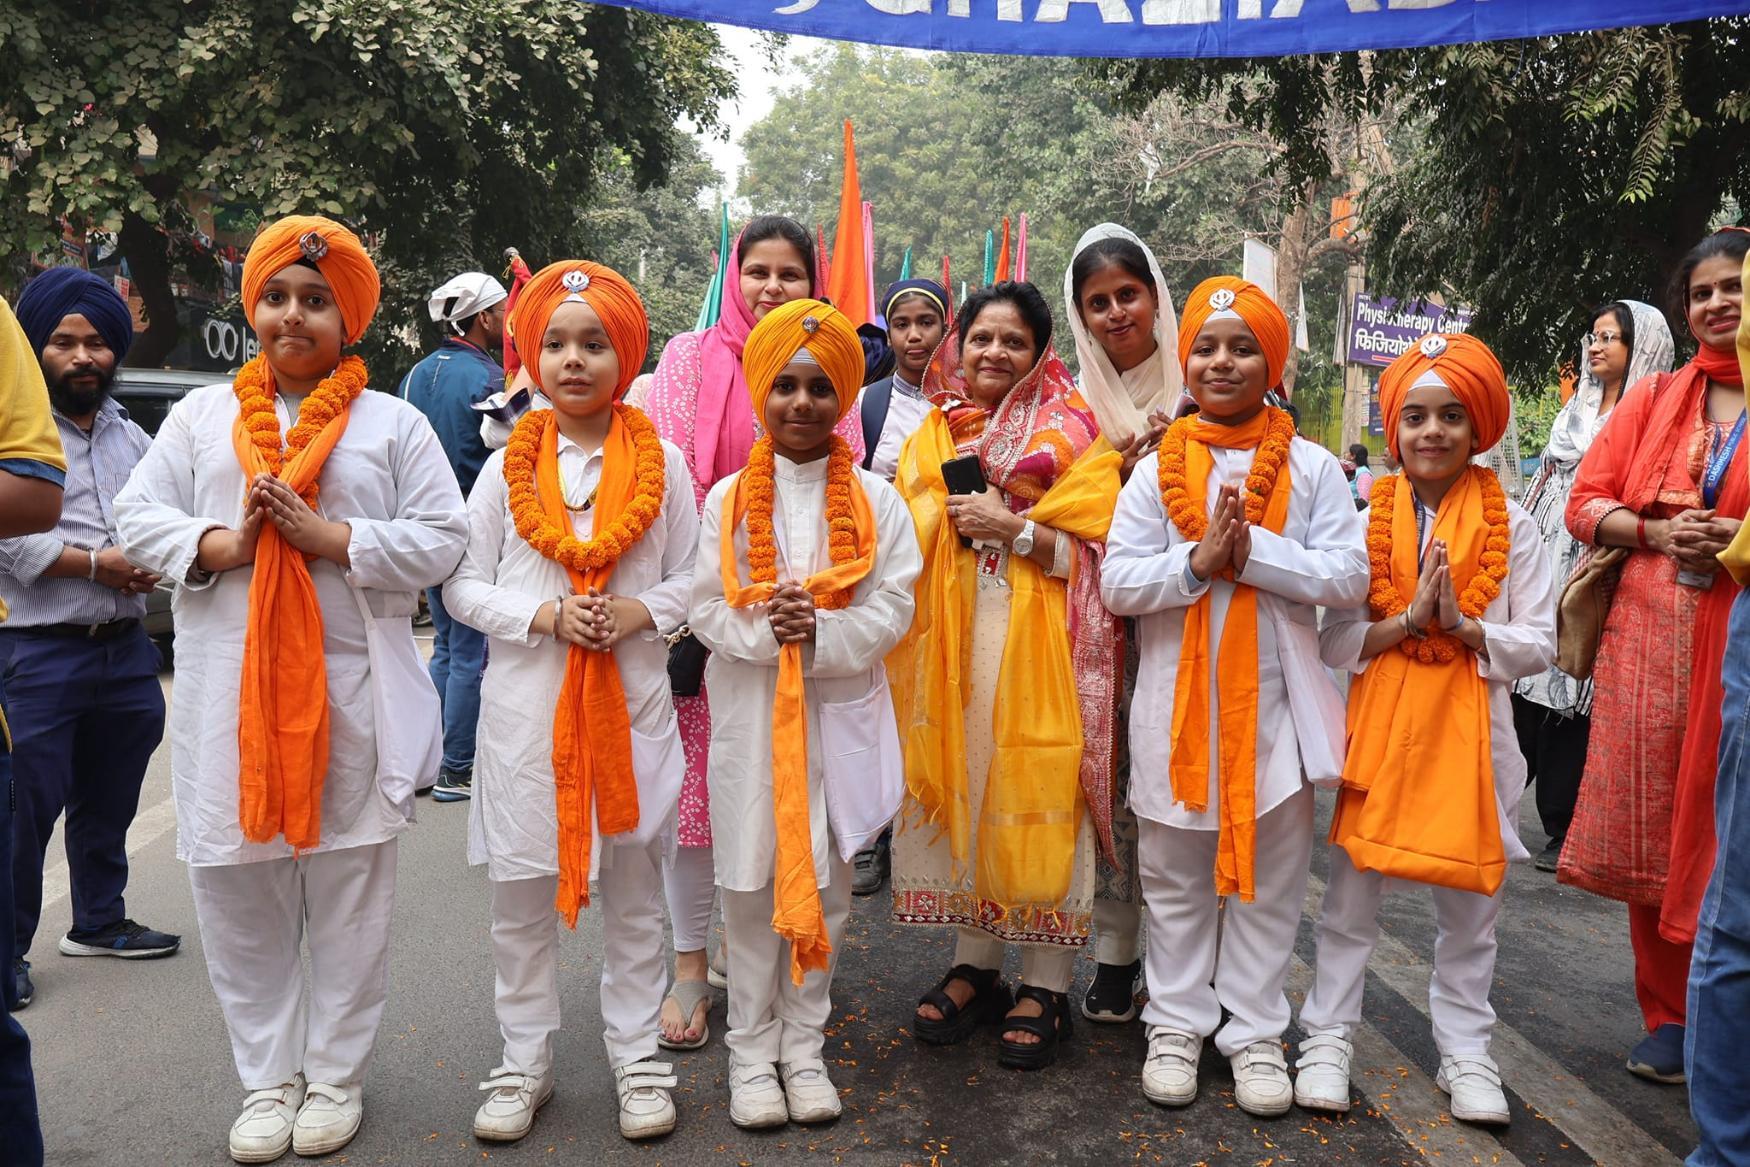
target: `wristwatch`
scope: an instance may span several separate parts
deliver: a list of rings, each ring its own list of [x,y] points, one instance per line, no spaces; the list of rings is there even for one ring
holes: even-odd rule
[[[1023,557],[1031,556],[1035,544],[1036,524],[1030,519],[1025,519],[1023,528],[1011,543],[1014,553]]]

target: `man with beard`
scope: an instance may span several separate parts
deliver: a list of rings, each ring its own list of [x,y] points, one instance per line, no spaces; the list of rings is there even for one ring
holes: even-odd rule
[[[71,883],[72,927],[58,942],[65,956],[163,957],[177,951],[181,937],[152,930],[126,917],[124,898],[129,866],[125,845],[150,757],[161,740],[166,715],[157,652],[144,631],[145,598],[160,578],[131,566],[115,543],[112,501],[150,445],[150,439],[109,396],[112,379],[134,336],[129,307],[109,283],[80,269],[61,267],[44,272],[28,283],[15,311],[42,369],[67,465],[61,520],[52,532],[0,540],[0,598],[11,612],[0,632],[0,654],[13,736],[16,803],[12,854],[14,962],[18,1007],[28,1004],[33,992],[28,955],[41,914],[44,860],[56,820],[66,811],[65,842]]]

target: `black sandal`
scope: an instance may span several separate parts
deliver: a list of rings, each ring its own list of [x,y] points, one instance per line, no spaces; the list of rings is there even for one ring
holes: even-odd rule
[[[1001,979],[1000,969],[979,969],[964,963],[952,967],[936,986],[920,998],[919,1006],[932,1005],[942,1014],[939,1020],[914,1014],[913,1033],[918,1040],[934,1045],[950,1045],[962,1041],[982,1024],[999,1019],[1013,1007],[1013,998],[1008,987]],[[973,994],[963,1006],[956,1004],[946,991],[948,984],[960,979],[973,987]]]
[[[1055,1062],[1060,1044],[1070,1036],[1073,1030],[1073,1022],[1067,994],[1023,984],[1016,991],[1017,1001],[1030,999],[1039,1002],[1043,1010],[1041,1017],[1005,1016],[1002,1022],[1002,1031],[1021,1031],[1037,1036],[1040,1040],[1036,1043],[1019,1043],[1004,1039],[999,1044],[999,1064],[1015,1069],[1034,1070],[1046,1068]]]

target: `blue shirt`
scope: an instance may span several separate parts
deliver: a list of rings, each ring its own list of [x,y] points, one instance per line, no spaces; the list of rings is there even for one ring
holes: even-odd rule
[[[0,540],[0,602],[11,609],[7,629],[65,623],[93,624],[146,615],[146,597],[122,592],[83,578],[45,578],[43,574],[69,546],[97,552],[116,545],[113,500],[150,446],[151,440],[112,398],[100,405],[89,434],[56,410],[53,414],[67,463],[61,519],[54,531]]]
[[[403,380],[399,394],[423,413],[433,428],[466,497],[490,454],[480,436],[480,415],[471,406],[503,388],[503,368],[475,345],[455,338],[446,338],[438,349],[417,363]]]

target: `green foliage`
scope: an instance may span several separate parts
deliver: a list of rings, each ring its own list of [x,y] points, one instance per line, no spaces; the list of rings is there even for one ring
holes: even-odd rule
[[[578,251],[589,236],[586,209],[604,174],[647,186],[664,176],[676,148],[676,118],[709,127],[734,86],[709,27],[564,0],[293,0],[270,6],[239,0],[135,0],[125,5],[18,0],[0,8],[0,142],[11,148],[0,164],[0,245],[14,255],[53,249],[63,216],[77,229],[115,231],[153,318],[152,333],[134,349],[139,363],[154,363],[174,342],[174,320],[166,321],[172,272],[212,284],[212,261],[194,240],[196,195],[273,216],[298,210],[342,217],[369,231],[385,280],[384,308],[366,348],[382,362],[407,357],[424,293],[461,267],[496,268],[504,245],[563,254]]]
[[[1514,414],[1518,431],[1519,449],[1524,457],[1539,455],[1547,444],[1553,422],[1562,405],[1557,385],[1538,384],[1534,387],[1517,388],[1512,389]]]
[[[1116,84],[1121,103],[1141,109],[1164,90],[1227,103],[1234,116],[1283,145],[1278,167],[1294,178],[1319,180],[1354,167],[1369,179],[1362,214],[1370,283],[1387,295],[1445,290],[1480,309],[1475,331],[1494,346],[1519,380],[1543,384],[1599,302],[1630,296],[1663,305],[1665,285],[1685,249],[1750,196],[1750,153],[1742,149],[1743,125],[1750,116],[1750,19],[1734,17],[1694,23],[1603,31],[1556,38],[1265,61],[1121,62],[1088,65],[1095,77]],[[1397,127],[1396,164],[1346,153],[1327,129],[1377,118]]]

